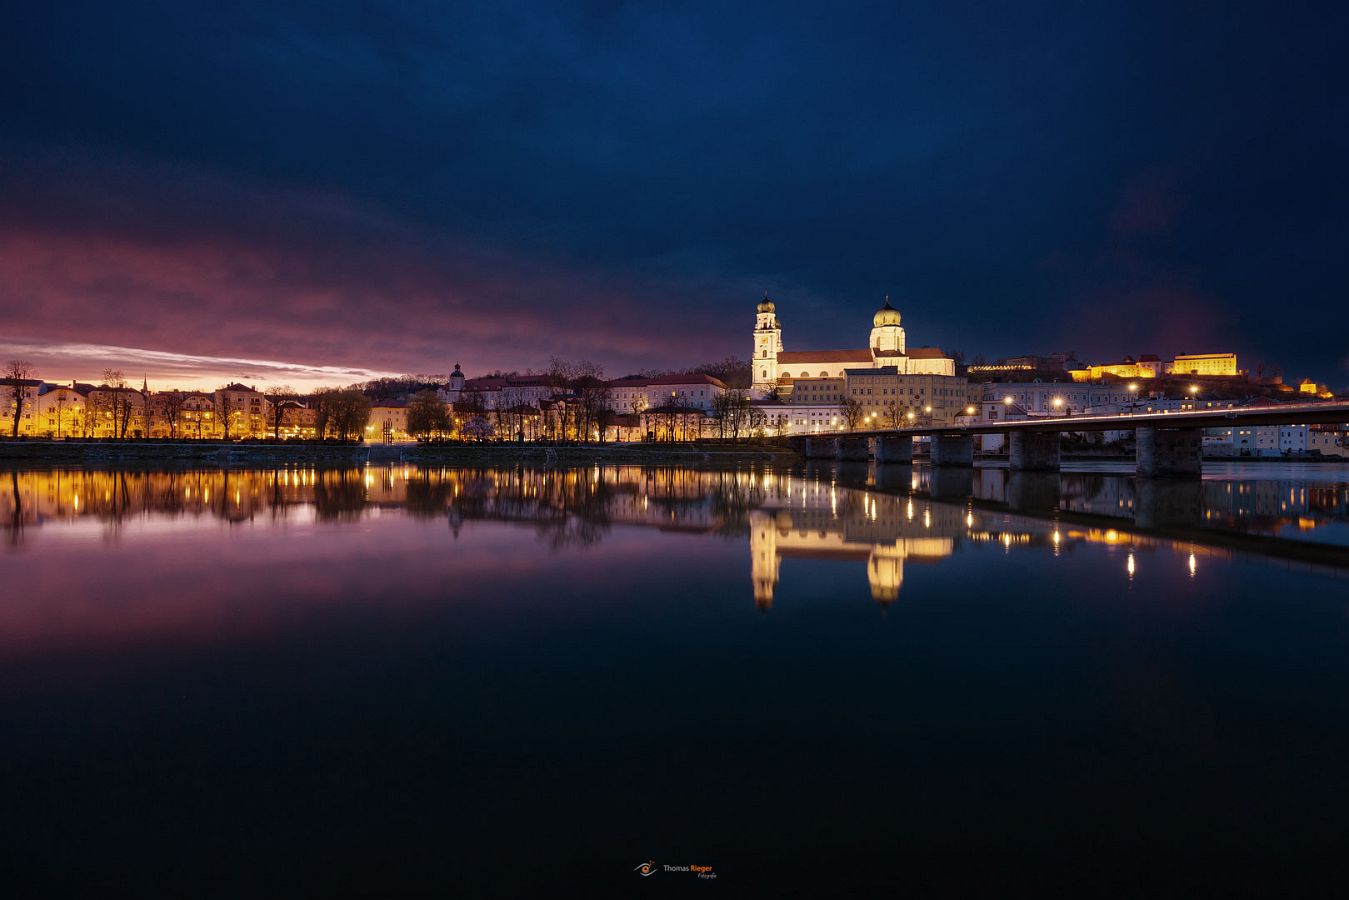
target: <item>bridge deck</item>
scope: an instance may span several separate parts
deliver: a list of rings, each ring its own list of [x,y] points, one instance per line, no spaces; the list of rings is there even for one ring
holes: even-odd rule
[[[1263,407],[1096,416],[1070,415],[959,425],[914,426],[884,429],[846,430],[819,433],[819,437],[867,437],[900,435],[919,436],[958,434],[999,434],[1017,431],[1036,432],[1062,432],[1131,430],[1141,427],[1184,428],[1219,428],[1240,425],[1349,424],[1349,402],[1324,402]]]

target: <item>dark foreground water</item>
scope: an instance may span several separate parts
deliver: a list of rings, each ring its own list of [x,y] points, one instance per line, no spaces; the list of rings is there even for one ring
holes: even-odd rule
[[[856,466],[716,472],[675,469],[64,472],[0,473],[0,888],[6,895],[567,896],[1007,896],[1305,896],[1349,890],[1349,469],[1253,465],[1220,469],[1201,485],[1139,482],[1127,475],[1010,476],[1005,471]]]

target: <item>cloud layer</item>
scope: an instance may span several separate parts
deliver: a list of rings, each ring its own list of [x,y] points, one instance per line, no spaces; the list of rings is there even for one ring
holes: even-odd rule
[[[1349,11],[1245,7],[1218,18],[1161,4],[1065,10],[1060,6],[884,8],[846,4],[823,14],[741,6],[717,15],[661,4],[371,7],[339,3],[232,8],[186,3],[131,14],[105,4],[29,4],[0,40],[0,97],[8,114],[0,148],[0,342],[59,345],[81,343],[178,354],[163,375],[229,376],[239,360],[280,360],[278,372],[435,372],[543,366],[551,355],[599,359],[612,374],[747,353],[753,303],[764,289],[778,297],[789,347],[856,344],[882,294],[894,296],[915,341],[990,356],[1068,349],[1099,359],[1130,353],[1237,349],[1247,361],[1346,384],[1344,216],[1349,125],[1337,85],[1349,75],[1338,45]]]

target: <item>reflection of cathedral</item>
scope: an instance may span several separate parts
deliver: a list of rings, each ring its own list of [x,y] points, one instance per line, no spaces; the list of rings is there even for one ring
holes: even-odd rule
[[[783,383],[789,384],[798,379],[844,378],[849,369],[887,369],[894,375],[926,375],[955,376],[954,361],[937,348],[931,346],[908,348],[899,312],[892,307],[888,299],[875,314],[868,348],[836,350],[785,350],[774,301],[766,297],[758,305],[754,336],[753,371],[753,387],[759,396],[764,396]]]
[[[827,483],[799,481],[791,485],[792,492],[781,502],[768,501],[750,513],[751,565],[755,603],[761,610],[771,607],[783,557],[865,561],[872,598],[883,605],[896,600],[903,582],[905,560],[933,561],[953,554],[956,534],[963,533],[963,511],[958,507],[925,503],[890,495],[841,490]]]
[[[553,547],[599,543],[612,528],[748,539],[753,598],[760,610],[771,608],[782,581],[782,560],[843,561],[842,591],[860,595],[862,563],[872,599],[883,605],[898,599],[907,563],[939,561],[959,547],[1010,550],[1039,546],[1057,557],[1081,542],[1142,550],[1163,544],[1125,530],[1128,525],[1183,521],[1187,526],[1271,532],[1291,527],[1303,532],[1343,521],[1349,506],[1349,488],[1289,480],[1256,483],[1135,481],[1132,477],[1091,474],[1051,475],[982,470],[954,492],[938,493],[943,470],[902,468],[899,481],[887,485],[880,467],[847,473],[845,463],[800,475],[770,471],[698,469],[620,465],[565,469],[368,467],[343,469],[203,470],[164,471],[83,469],[12,472],[0,489],[0,544],[17,547],[46,528],[78,522],[100,523],[111,535],[128,519],[220,520],[234,522],[266,519],[354,523],[387,512],[449,523],[454,536],[474,521],[509,522],[528,528]],[[1075,526],[1033,511],[1046,508],[1119,520],[1121,526]],[[1192,576],[1198,556],[1211,552],[1189,539],[1172,546],[1189,557]],[[1130,551],[1127,574],[1133,578],[1139,565]],[[71,556],[52,556],[67,565]]]

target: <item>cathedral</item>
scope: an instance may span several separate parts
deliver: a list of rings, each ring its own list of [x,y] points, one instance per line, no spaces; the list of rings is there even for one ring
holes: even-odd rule
[[[855,349],[785,351],[774,302],[767,295],[758,303],[754,341],[752,383],[755,396],[764,397],[775,391],[790,391],[795,381],[807,379],[846,379],[849,370],[884,369],[896,375],[922,375],[955,376],[955,363],[937,347],[928,346],[908,348],[899,312],[892,307],[887,296],[883,306],[875,313],[868,347]]]

